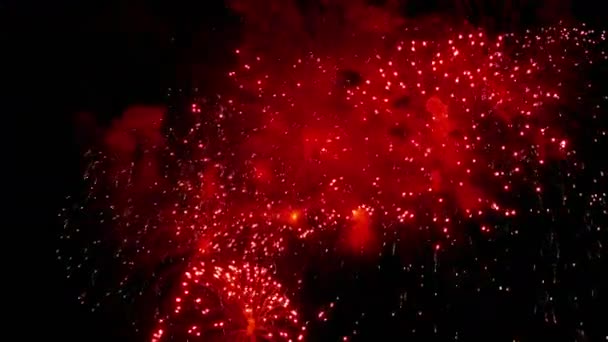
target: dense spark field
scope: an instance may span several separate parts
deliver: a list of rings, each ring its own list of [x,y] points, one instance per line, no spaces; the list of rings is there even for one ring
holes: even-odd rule
[[[197,340],[208,341],[292,341],[304,339],[305,327],[299,324],[297,311],[291,309],[289,299],[283,295],[281,285],[272,279],[267,269],[257,267],[246,263],[241,265],[233,263],[226,267],[214,266],[202,262],[191,267],[185,274],[180,291],[173,304],[173,311],[168,319],[161,319],[151,341]]]
[[[520,35],[509,34],[493,37],[473,28],[430,33],[409,29],[397,34],[352,39],[333,47],[308,52],[286,62],[248,47],[234,51],[239,63],[226,77],[230,86],[221,96],[192,98],[187,111],[167,119],[162,111],[134,109],[114,125],[99,152],[92,153],[86,176],[91,192],[73,209],[66,209],[66,241],[89,241],[82,258],[68,248],[60,252],[71,276],[92,267],[91,283],[107,292],[85,291],[80,298],[99,307],[104,297],[133,298],[134,273],[154,282],[168,281],[174,265],[188,265],[193,257],[204,262],[188,267],[178,303],[183,301],[184,315],[175,312],[154,334],[155,341],[171,333],[206,334],[223,321],[222,335],[228,331],[241,337],[260,332],[268,340],[299,340],[299,321],[277,283],[260,266],[287,258],[292,284],[302,284],[298,273],[305,263],[297,257],[317,247],[337,255],[365,257],[380,254],[386,246],[404,250],[403,240],[414,239],[432,248],[435,267],[441,250],[465,244],[470,240],[463,226],[473,226],[482,236],[492,240],[498,228],[541,214],[547,189],[553,187],[544,175],[577,172],[580,166],[570,133],[577,122],[594,120],[597,113],[567,113],[560,108],[577,108],[586,90],[572,88],[573,83],[591,89],[594,85],[578,78],[579,73],[607,58],[596,46],[605,42],[605,34],[579,27],[556,26]],[[118,261],[110,274],[95,267],[95,259],[106,252]],[[289,322],[289,338],[284,338],[275,321]],[[280,314],[257,312],[268,305],[281,310]],[[219,315],[207,320],[204,305]],[[604,193],[595,195],[592,201],[605,203]],[[598,137],[595,132],[584,139],[605,139],[605,131]],[[225,267],[227,259],[245,261]],[[270,304],[258,304],[269,297]],[[519,234],[515,228],[506,235]]]

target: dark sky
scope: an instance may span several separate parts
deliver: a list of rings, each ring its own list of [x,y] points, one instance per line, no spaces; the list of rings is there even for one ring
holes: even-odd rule
[[[9,148],[15,152],[20,178],[15,187],[18,193],[14,198],[23,211],[15,215],[19,249],[11,252],[10,264],[17,261],[18,276],[7,278],[20,288],[17,309],[13,314],[29,324],[28,329],[17,329],[25,341],[31,334],[59,341],[72,337],[82,341],[104,340],[109,336],[121,336],[113,331],[120,328],[104,325],[104,321],[87,316],[73,299],[73,292],[60,275],[60,267],[54,260],[55,241],[60,225],[54,218],[65,195],[77,186],[81,171],[80,150],[77,132],[78,113],[91,113],[101,126],[106,125],[131,104],[166,104],[165,92],[168,87],[182,88],[185,92],[195,86],[203,88],[230,63],[229,52],[238,43],[242,24],[241,19],[220,1],[205,0],[167,1],[74,1],[59,0],[55,1],[18,1],[0,4],[2,44],[4,79],[2,90],[9,102],[4,115],[18,122],[18,131],[8,125]],[[571,15],[592,22],[601,23],[605,16],[597,1],[574,1]],[[403,13],[414,16],[424,13],[445,12],[446,1],[414,1],[403,8]],[[537,17],[524,13],[521,25],[533,24]],[[500,16],[499,10],[486,7],[488,12]]]

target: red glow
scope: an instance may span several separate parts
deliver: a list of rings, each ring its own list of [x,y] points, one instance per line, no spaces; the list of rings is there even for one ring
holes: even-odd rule
[[[553,108],[569,93],[559,85],[562,70],[574,69],[572,59],[563,54],[581,54],[587,41],[576,41],[561,28],[549,28],[531,42],[521,43],[509,34],[495,39],[472,28],[452,31],[428,30],[423,41],[411,31],[391,31],[392,22],[376,17],[366,21],[371,32],[392,32],[387,38],[373,34],[341,39],[339,44],[309,51],[265,54],[246,44],[235,51],[236,65],[226,78],[231,87],[214,102],[197,99],[187,107],[185,122],[160,130],[164,112],[157,108],[130,108],[108,131],[103,142],[105,154],[94,162],[87,176],[91,183],[91,202],[108,206],[117,232],[116,248],[129,266],[157,262],[173,255],[196,255],[222,264],[226,260],[273,261],[276,256],[289,250],[292,239],[303,246],[309,241],[350,253],[375,251],[402,232],[431,230],[443,239],[426,247],[435,251],[448,248],[465,220],[474,221],[484,234],[492,231],[494,217],[509,220],[517,214],[508,204],[518,200],[516,191],[521,184],[542,196],[544,189],[533,174],[557,158],[567,158],[570,145]],[[153,341],[171,337],[175,328],[190,339],[225,329],[249,337],[262,333],[267,340],[301,339],[302,326],[279,283],[263,268],[245,262],[220,266],[208,264],[191,266],[167,321],[156,330]],[[267,297],[278,316],[266,315],[262,303]],[[286,331],[270,325],[278,319]],[[180,314],[191,312],[192,321]],[[230,305],[218,305],[218,297]],[[146,196],[137,196],[144,188]]]
[[[352,211],[352,223],[346,233],[346,240],[348,249],[352,251],[359,251],[357,252],[365,251],[371,247],[374,240],[375,239],[374,234],[371,228],[371,214],[364,208],[358,208]]]

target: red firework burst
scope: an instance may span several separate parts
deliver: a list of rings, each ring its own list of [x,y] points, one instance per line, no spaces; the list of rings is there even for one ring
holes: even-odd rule
[[[544,187],[539,176],[553,161],[571,158],[575,155],[565,131],[572,119],[555,110],[559,105],[578,103],[568,82],[577,77],[574,71],[594,61],[590,48],[606,37],[586,29],[557,26],[525,34],[491,37],[476,29],[451,30],[415,29],[389,33],[367,33],[346,38],[338,44],[288,59],[246,48],[235,51],[240,64],[226,76],[232,87],[217,98],[195,98],[179,123],[166,123],[168,136],[159,135],[161,114],[128,116],[106,138],[107,156],[95,159],[90,177],[93,191],[83,206],[85,224],[94,219],[116,230],[93,236],[93,247],[84,251],[89,254],[97,248],[111,253],[126,270],[120,273],[120,288],[133,270],[150,266],[151,274],[159,262],[186,251],[213,255],[217,260],[247,260],[272,259],[287,251],[290,236],[359,251],[410,230],[435,230],[449,243],[454,243],[458,226],[466,220],[475,222],[484,234],[492,233],[495,220],[508,219],[520,213],[515,208],[522,197],[542,198]],[[282,290],[267,270],[245,263],[223,267],[204,263],[193,266],[187,273],[173,311],[160,325],[154,339],[229,339],[294,340],[303,338],[303,329]],[[341,244],[328,244],[325,231],[339,230]],[[82,235],[84,230],[67,232],[66,239]],[[445,245],[433,240],[435,254]],[[142,117],[153,117],[153,123],[141,123]],[[96,258],[87,257],[75,269]],[[377,227],[388,228],[378,235]]]
[[[568,119],[555,111],[556,106],[570,101],[566,81],[574,76],[569,70],[592,62],[588,49],[603,38],[583,29],[559,26],[520,36],[508,35],[491,38],[476,29],[424,34],[419,30],[405,31],[395,35],[351,38],[326,52],[306,54],[289,63],[243,50],[236,51],[243,64],[229,74],[237,87],[216,104],[195,103],[191,110],[196,123],[183,142],[191,152],[185,159],[217,177],[202,177],[201,183],[212,184],[214,199],[230,204],[224,211],[229,219],[235,216],[232,211],[266,222],[276,221],[287,210],[308,213],[318,219],[312,230],[334,227],[349,217],[351,211],[362,206],[371,208],[384,221],[424,227],[429,221],[450,237],[452,224],[463,219],[484,220],[518,215],[514,207],[522,193],[543,191],[536,174],[550,161],[566,158],[571,151],[563,129]],[[293,227],[297,217],[286,224]]]
[[[173,300],[171,313],[164,319],[160,320],[151,341],[169,341],[173,340],[188,341],[297,341],[304,339],[305,328],[299,320],[297,311],[293,308],[281,284],[274,280],[270,270],[246,263],[231,263],[224,267],[203,262],[199,262],[189,268],[185,274],[178,294]]]

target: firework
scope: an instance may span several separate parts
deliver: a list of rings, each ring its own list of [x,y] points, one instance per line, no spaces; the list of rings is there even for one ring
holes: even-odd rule
[[[420,31],[403,33],[400,40],[387,38],[363,44],[341,45],[329,54],[306,54],[289,65],[268,57],[237,50],[237,54],[244,62],[228,75],[234,80],[236,91],[222,98],[220,111],[204,104],[193,103],[193,120],[201,120],[185,141],[192,146],[201,146],[201,152],[223,175],[213,181],[232,191],[220,195],[234,206],[244,205],[257,215],[270,219],[280,216],[285,207],[302,212],[320,212],[321,221],[315,228],[331,227],[361,206],[373,208],[382,219],[411,226],[421,226],[430,220],[449,236],[454,219],[474,219],[481,223],[496,217],[512,217],[518,214],[514,206],[522,192],[543,193],[537,173],[553,161],[567,159],[572,152],[568,137],[564,134],[568,119],[554,109],[570,101],[566,81],[573,78],[572,69],[592,63],[589,49],[603,39],[603,35],[577,28],[553,27],[523,36],[507,35],[490,38],[481,31],[472,29],[435,37],[421,37]]]
[[[445,245],[458,245],[464,223],[473,225],[485,236],[491,236],[498,225],[523,215],[537,215],[548,187],[543,177],[561,163],[576,170],[576,152],[569,133],[571,123],[586,119],[579,113],[568,115],[557,109],[579,102],[577,70],[583,70],[607,55],[594,53],[594,47],[605,40],[604,33],[561,25],[519,35],[490,36],[474,27],[457,30],[406,30],[395,33],[353,36],[332,47],[311,51],[287,60],[245,48],[234,51],[239,64],[225,76],[230,88],[217,98],[194,97],[176,122],[165,122],[167,135],[159,137],[160,125],[122,129],[105,140],[105,152],[95,157],[88,175],[92,190],[82,206],[66,216],[74,222],[96,220],[103,229],[77,268],[85,268],[95,250],[109,251],[121,266],[119,289],[136,269],[156,276],[158,264],[171,257],[187,264],[194,254],[220,263],[195,263],[188,270],[170,313],[160,322],[152,340],[176,339],[235,340],[303,340],[304,330],[281,287],[266,269],[248,264],[296,257],[290,253],[296,241],[301,250],[313,245],[350,252],[380,251],[379,245],[393,244],[393,253],[402,236],[424,231],[435,265]],[[65,233],[66,240],[85,234],[81,231]],[[246,260],[222,266],[225,260]]]
[[[269,270],[246,263],[231,263],[224,267],[201,262],[195,264],[186,271],[179,291],[172,304],[172,311],[167,318],[159,321],[159,326],[152,337],[152,341],[178,340],[225,341],[299,341],[304,339],[305,327],[299,320],[298,314],[291,304],[281,284],[274,280]]]

